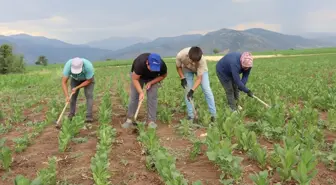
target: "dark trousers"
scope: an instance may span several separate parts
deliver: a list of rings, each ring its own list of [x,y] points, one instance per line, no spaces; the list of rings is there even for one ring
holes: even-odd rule
[[[94,78],[93,80],[88,86],[84,87],[84,91],[86,99],[87,110],[86,114],[86,118],[92,118],[93,99],[94,82]],[[74,116],[76,111],[76,105],[77,99],[80,89],[78,89],[75,94],[73,94],[71,99],[70,102],[70,117]],[[71,89],[74,88],[84,82],[86,80],[82,81],[78,81],[71,78]]]
[[[239,91],[238,87],[234,82],[232,76],[231,78],[224,75],[217,71],[216,70],[217,76],[218,78],[225,90],[227,101],[231,110],[236,112],[239,99]]]

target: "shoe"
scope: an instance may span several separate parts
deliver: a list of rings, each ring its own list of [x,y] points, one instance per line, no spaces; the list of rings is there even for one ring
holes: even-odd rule
[[[211,122],[215,122],[215,117],[213,116],[211,116]]]
[[[156,128],[157,127],[157,123],[156,125],[152,120],[148,125],[149,128]]]
[[[68,117],[69,120],[72,121],[72,119],[74,116],[74,114],[69,114]]]
[[[187,120],[194,120],[194,118],[193,118],[189,116],[188,116]]]
[[[129,128],[133,126],[132,120],[128,118],[127,119],[122,125],[122,128]]]
[[[91,117],[87,117],[85,121],[87,123],[92,123],[93,122],[93,118]]]
[[[194,122],[194,118],[191,118],[189,115],[187,119],[187,120],[193,122]]]

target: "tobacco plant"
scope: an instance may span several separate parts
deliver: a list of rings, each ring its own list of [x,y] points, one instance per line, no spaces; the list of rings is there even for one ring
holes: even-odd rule
[[[248,150],[252,149],[253,146],[257,143],[257,139],[256,134],[252,131],[247,131],[249,130],[245,128],[244,125],[239,125],[239,126],[235,128],[235,136],[238,142],[238,147],[244,151],[248,151]]]
[[[250,176],[249,176],[252,181],[253,181],[255,185],[269,185],[270,183],[268,177],[268,172],[266,169],[265,171],[261,171],[258,173],[251,174]]]
[[[294,179],[301,185],[309,185],[311,180],[315,177],[317,173],[316,166],[318,162],[316,158],[313,153],[308,149],[305,149],[300,157],[300,161],[297,166],[297,169],[295,170],[291,170],[291,174]]]
[[[4,170],[9,171],[10,167],[12,163],[12,153],[9,147],[5,146],[5,144],[6,138],[1,138],[0,141],[0,159],[1,165]]]
[[[284,143],[284,147],[282,147],[278,144],[275,144],[274,149],[275,147],[275,152],[277,157],[280,159],[276,169],[280,176],[283,181],[286,181],[291,179],[291,171],[293,170],[299,159],[299,150],[300,144],[295,143],[293,139],[288,138],[284,138],[286,139],[283,139]]]
[[[212,128],[209,128],[207,133],[206,142],[208,148],[207,155],[209,160],[214,162],[218,165],[219,165],[223,173],[221,177],[222,181],[225,182],[229,182],[225,180],[231,179],[232,177],[235,182],[239,182],[241,180],[242,170],[241,164],[240,164],[243,159],[244,158],[238,157],[233,155],[233,151],[237,146],[237,144],[232,144],[230,139],[228,138],[221,139],[221,137],[218,128],[214,127],[210,127]]]
[[[248,155],[251,156],[249,157],[257,161],[259,164],[261,168],[265,168],[267,163],[267,151],[266,147],[260,147],[262,146],[258,143],[256,143],[256,144],[251,147],[253,148],[249,151]]]

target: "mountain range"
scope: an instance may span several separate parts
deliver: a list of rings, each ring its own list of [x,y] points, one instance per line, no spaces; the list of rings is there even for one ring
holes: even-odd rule
[[[175,56],[180,49],[195,45],[200,46],[205,54],[212,54],[214,49],[218,49],[220,52],[229,51],[256,51],[288,49],[292,48],[295,49],[325,47],[329,47],[336,46],[336,34],[328,33],[311,33],[301,36],[284,34],[259,28],[248,29],[241,31],[226,28],[211,32],[204,35],[196,34],[183,35],[172,37],[160,37],[153,40],[147,38],[137,37],[112,37],[102,40],[94,41],[79,45],[67,43],[60,40],[37,36],[31,36],[26,34],[22,34],[7,36],[0,36],[0,44],[12,44],[15,53],[24,55],[26,61],[30,64],[34,63],[40,55],[46,56],[50,63],[63,63],[69,59],[77,56],[86,58],[92,61],[111,59],[132,59],[144,52],[154,52],[158,53],[163,57]]]

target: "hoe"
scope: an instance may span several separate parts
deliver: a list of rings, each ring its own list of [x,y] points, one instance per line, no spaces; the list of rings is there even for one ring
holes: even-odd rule
[[[58,119],[55,123],[56,123],[56,126],[54,126],[58,129],[62,128],[61,127],[60,123],[59,125],[61,118],[62,118],[65,111],[69,103],[70,102],[66,102],[66,104],[63,109]],[[71,98],[73,94],[72,92],[69,98],[71,101]]]

